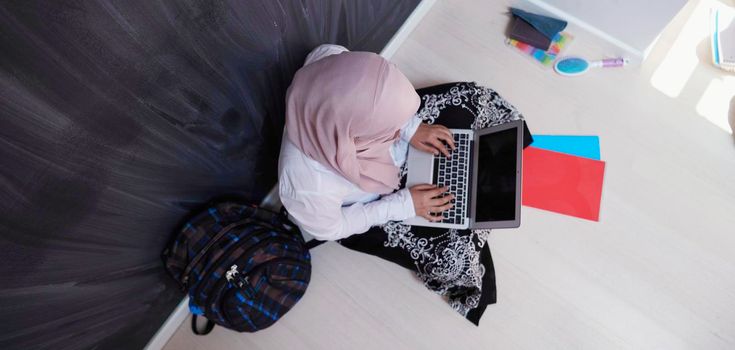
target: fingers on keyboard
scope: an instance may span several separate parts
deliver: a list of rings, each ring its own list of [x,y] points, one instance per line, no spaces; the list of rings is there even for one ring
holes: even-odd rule
[[[467,134],[453,134],[454,144],[454,149],[449,148],[452,158],[447,158],[440,155],[438,161],[438,172],[436,181],[438,186],[445,186],[449,188],[436,198],[447,199],[447,203],[453,204],[453,206],[447,210],[442,212],[440,216],[442,223],[462,223],[465,217],[464,198],[464,193],[468,174],[469,138]]]

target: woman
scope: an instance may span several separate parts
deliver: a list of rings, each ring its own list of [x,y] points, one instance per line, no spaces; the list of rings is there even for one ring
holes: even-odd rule
[[[433,221],[441,220],[441,213],[452,206],[453,195],[443,195],[447,189],[426,184],[394,192],[400,183],[399,169],[405,161],[409,143],[419,150],[450,156],[445,143],[452,149],[454,145],[451,132],[445,126],[424,124],[415,115],[420,104],[419,97],[411,84],[397,68],[375,53],[350,52],[343,47],[335,45],[322,45],[308,55],[304,66],[296,74],[287,94],[286,125],[279,162],[279,195],[292,220],[304,231],[321,240],[336,240],[367,231],[370,227],[419,215]]]
[[[399,221],[414,215],[420,215],[430,220],[439,220],[441,212],[451,207],[451,196],[440,196],[447,190],[426,184],[392,192],[405,182],[405,161],[409,144],[420,150],[448,156],[454,145],[448,128],[480,129],[523,118],[515,108],[491,89],[469,82],[450,83],[424,88],[416,92],[408,81],[395,67],[376,55],[365,53],[349,53],[343,46],[323,45],[314,50],[307,58],[305,65],[296,75],[287,95],[286,126],[279,165],[279,194],[292,219],[305,231],[322,240],[338,240],[343,246],[388,260],[416,272],[427,288],[446,297],[454,310],[477,325],[486,307],[496,301],[494,265],[486,243],[491,230],[460,230],[410,226]],[[531,144],[530,134],[526,128],[524,145]]]

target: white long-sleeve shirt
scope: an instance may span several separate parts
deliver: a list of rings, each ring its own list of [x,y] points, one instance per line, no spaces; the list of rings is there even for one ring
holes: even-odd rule
[[[367,231],[371,226],[382,224],[392,220],[403,220],[415,215],[412,198],[408,189],[403,189],[391,194],[382,196],[362,191],[359,187],[327,167],[307,156],[289,140],[284,133],[279,160],[279,195],[291,218],[302,230],[320,240],[336,240]],[[410,141],[422,120],[415,116],[400,129],[400,138],[389,148],[395,165],[399,167],[405,162]],[[336,45],[321,45],[312,51],[307,57],[305,65],[327,56],[345,51],[344,47]]]

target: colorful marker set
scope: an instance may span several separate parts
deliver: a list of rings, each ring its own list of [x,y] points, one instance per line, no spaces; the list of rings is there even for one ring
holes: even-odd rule
[[[507,38],[506,40],[506,44],[517,49],[521,53],[532,58],[545,66],[550,67],[564,48],[568,46],[573,39],[573,36],[565,32],[560,32],[554,37],[548,50],[544,51],[528,44],[515,40]]]

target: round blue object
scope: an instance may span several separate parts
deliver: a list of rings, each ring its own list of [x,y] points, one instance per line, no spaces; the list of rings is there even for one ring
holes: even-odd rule
[[[559,60],[555,63],[554,68],[556,72],[562,75],[569,76],[573,76],[580,75],[584,73],[589,69],[590,65],[588,61],[582,58],[578,57],[566,57]]]

